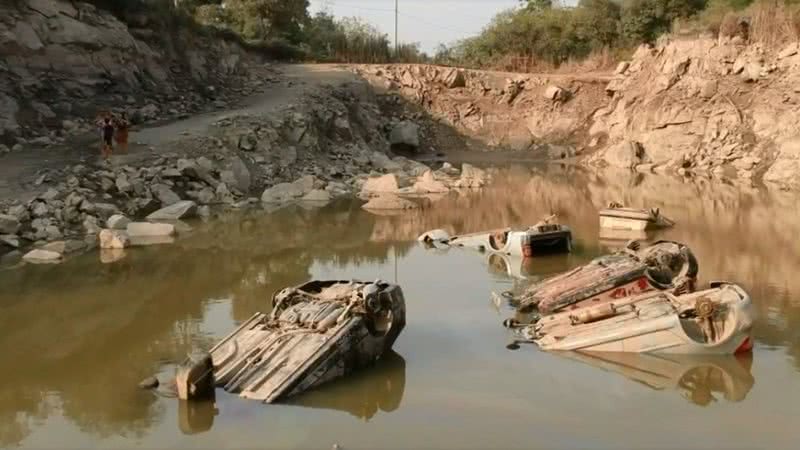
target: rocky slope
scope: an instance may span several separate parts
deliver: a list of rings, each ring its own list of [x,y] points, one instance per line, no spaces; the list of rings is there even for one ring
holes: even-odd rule
[[[356,69],[378,88],[399,93],[457,129],[491,146],[530,151],[544,159],[558,159],[578,154],[588,165],[609,166],[645,172],[655,171],[728,178],[749,182],[763,179],[768,185],[784,189],[800,189],[800,48],[797,42],[775,48],[745,43],[739,38],[662,39],[655,47],[641,46],[630,61],[621,63],[614,74],[552,75],[517,75],[425,66],[362,66]]]
[[[89,124],[100,110],[128,110],[136,121],[176,117],[208,105],[224,106],[230,98],[249,93],[242,90],[242,78],[246,75],[245,64],[254,58],[236,43],[225,39],[203,36],[188,29],[159,30],[148,16],[130,17],[126,24],[108,12],[83,2],[62,0],[14,0],[0,2],[0,146],[0,154],[16,147],[45,145],[62,141],[67,136],[92,128]]]

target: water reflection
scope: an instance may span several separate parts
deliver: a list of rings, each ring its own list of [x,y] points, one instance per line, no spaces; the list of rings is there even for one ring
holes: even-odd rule
[[[388,274],[395,262],[417,293],[439,289],[436,301],[409,303],[416,311],[401,339],[418,345],[402,349],[409,368],[401,358],[296,399],[295,406],[308,406],[312,414],[333,409],[350,413],[333,415],[382,422],[395,407],[413,413],[390,416],[414,416],[413,398],[429,396],[413,390],[411,380],[429,389],[453,385],[452,374],[459,373],[459,388],[476,390],[463,405],[491,405],[515,379],[513,371],[491,370],[497,385],[486,389],[472,373],[483,359],[503,364],[524,364],[523,358],[505,359],[499,317],[486,308],[466,311],[477,286],[505,287],[517,274],[532,280],[582,264],[607,249],[600,246],[597,208],[614,200],[636,207],[659,207],[679,224],[656,237],[687,242],[699,259],[701,277],[733,280],[745,285],[760,313],[753,329],[758,352],[771,347],[780,358],[772,358],[784,384],[773,386],[760,382],[766,371],[758,373],[762,396],[790,393],[800,367],[800,279],[795,273],[800,264],[800,196],[663,177],[588,174],[576,169],[513,167],[495,178],[498,184],[482,192],[450,194],[421,210],[394,216],[376,216],[361,210],[358,202],[337,202],[320,209],[284,208],[269,215],[258,211],[223,216],[208,223],[194,223],[188,236],[169,246],[131,249],[113,264],[101,264],[95,253],[60,266],[42,266],[0,271],[0,348],[4,381],[0,388],[0,447],[16,446],[32,436],[54,433],[47,419],[55,417],[91,438],[128,436],[127,446],[135,445],[165,422],[172,432],[215,434],[223,421],[214,417],[214,404],[178,405],[178,428],[169,401],[137,390],[138,381],[155,373],[166,373],[188,353],[207,347],[239,322],[269,307],[267,300],[275,290],[309,280],[316,265],[356,274]],[[492,257],[455,249],[445,254],[428,251],[409,260],[420,232],[442,227],[452,234],[534,223],[552,211],[571,227],[576,239],[573,253],[523,261]],[[691,363],[670,358],[664,361],[602,361],[608,369],[658,389],[685,391],[686,398],[700,405],[720,398],[757,404],[750,367],[740,361]],[[447,411],[438,403],[424,406],[422,412],[480,422],[481,410],[469,417],[461,405]],[[465,272],[479,279],[466,288]],[[497,330],[497,342],[485,342],[491,330]],[[435,321],[430,310],[453,320]],[[525,412],[535,411],[536,406],[524,404]],[[591,384],[592,391],[608,388]],[[531,392],[532,399],[547,393]],[[453,399],[462,394],[446,391]]]
[[[605,352],[564,352],[558,354],[563,357],[576,360],[610,372],[616,373],[655,390],[677,390],[688,402],[704,407],[720,400],[718,396],[730,402],[739,402],[745,399],[756,381],[751,373],[752,361],[752,354],[744,354],[735,356],[705,357],[695,357],[687,355],[659,355]]]
[[[389,351],[372,367],[300,395],[290,400],[288,404],[314,408],[330,409],[348,412],[355,417],[368,421],[374,417],[378,411],[392,412],[398,409],[402,401],[406,382],[406,364],[405,359],[393,351]]]

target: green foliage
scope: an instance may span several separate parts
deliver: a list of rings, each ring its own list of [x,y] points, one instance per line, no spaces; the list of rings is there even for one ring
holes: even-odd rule
[[[674,19],[689,17],[703,10],[706,6],[707,0],[629,0],[624,4],[621,22],[622,33],[631,43],[652,42],[660,35],[669,31]]]

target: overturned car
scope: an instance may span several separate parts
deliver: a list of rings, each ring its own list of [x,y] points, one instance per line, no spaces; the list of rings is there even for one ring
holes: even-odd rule
[[[472,248],[482,252],[497,253],[513,256],[530,257],[546,254],[571,252],[572,246],[572,233],[568,226],[556,223],[550,223],[556,218],[552,216],[524,230],[515,230],[511,228],[507,228],[454,236],[450,236],[446,231],[438,229],[427,232],[421,235],[417,240],[429,246],[444,246]]]
[[[658,208],[645,209],[627,208],[619,203],[612,203],[607,207],[599,212],[600,224],[601,229],[640,231],[660,229],[674,226],[675,222],[662,214]]]
[[[313,281],[297,287],[284,289],[273,297],[273,310],[269,313],[257,313],[212,348],[207,358],[192,363],[179,370],[176,380],[179,397],[189,399],[202,396],[209,386],[221,387],[242,397],[269,403],[285,399],[372,364],[390,350],[405,325],[405,300],[400,286],[380,281],[370,283],[353,281]]]
[[[694,291],[698,270],[697,261],[690,249],[683,244],[671,241],[658,241],[642,248],[638,242],[632,241],[623,251],[599,257],[584,265],[562,274],[532,285],[519,296],[511,297],[512,304],[522,311],[530,311],[537,308],[540,313],[550,313],[604,303],[651,290],[671,291],[676,294]]]
[[[594,306],[557,313],[539,318],[535,323],[521,328],[518,332],[525,340],[535,342],[542,350],[553,351],[612,352],[729,355],[750,351],[752,347],[751,332],[753,321],[752,303],[748,294],[740,287],[734,284],[720,282],[712,284],[710,289],[678,296],[662,291],[645,293]]]

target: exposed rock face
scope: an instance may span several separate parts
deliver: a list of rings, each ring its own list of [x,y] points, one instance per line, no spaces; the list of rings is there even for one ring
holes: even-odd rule
[[[18,0],[0,2],[0,80],[0,141],[12,139],[25,133],[64,128],[64,119],[70,119],[67,128],[74,132],[80,124],[88,128],[98,107],[107,108],[114,104],[135,108],[137,101],[152,99],[149,106],[141,110],[141,119],[156,119],[152,109],[161,95],[185,92],[188,102],[199,103],[205,86],[218,84],[236,74],[249,56],[233,42],[198,35],[184,36],[189,30],[158,30],[130,27],[110,13],[87,3],[64,0]],[[172,42],[172,48],[162,47],[165,37]],[[137,20],[143,23],[148,19],[143,16]],[[130,95],[134,104],[125,101]]]
[[[115,214],[108,219],[106,223],[107,227],[112,230],[124,230],[128,227],[126,226],[132,221],[123,215]]]
[[[800,190],[800,136],[783,140],[778,146],[778,152],[776,160],[764,175],[764,181],[768,183],[784,189]]]

